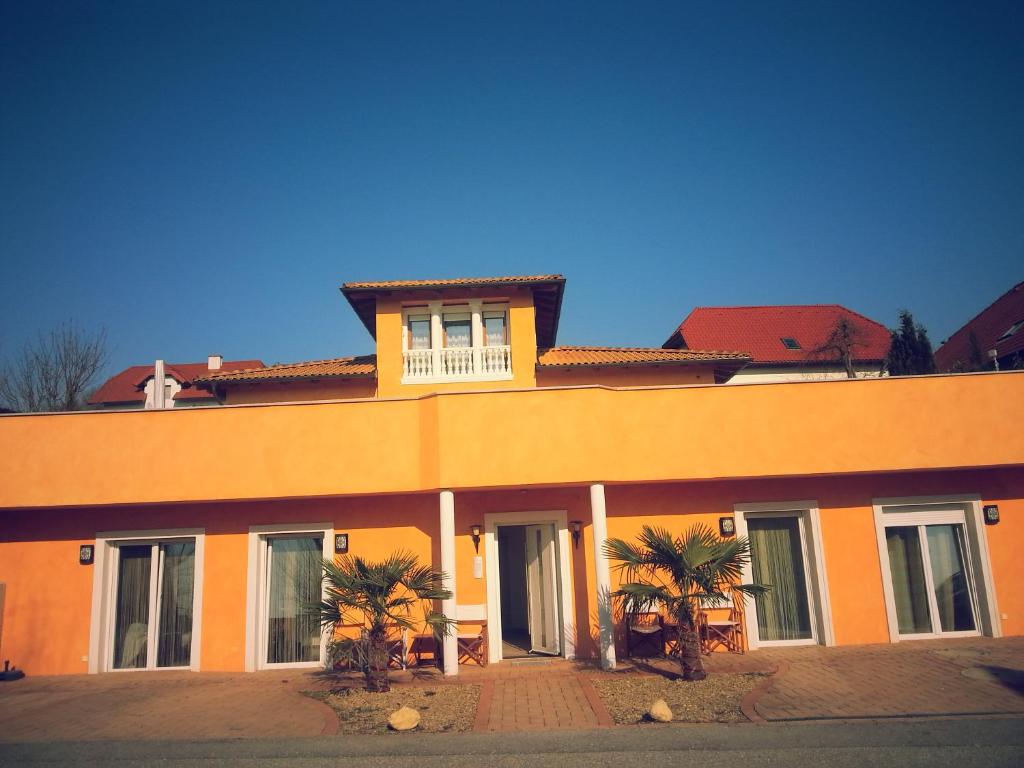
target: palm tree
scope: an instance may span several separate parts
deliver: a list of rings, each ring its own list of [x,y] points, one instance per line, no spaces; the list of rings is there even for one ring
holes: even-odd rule
[[[606,555],[617,563],[615,567],[625,581],[612,596],[620,599],[627,613],[648,611],[660,602],[679,624],[681,652],[679,657],[684,680],[702,680],[707,676],[701,658],[697,619],[701,604],[732,604],[727,589],[751,596],[762,595],[770,588],[764,585],[739,584],[743,567],[749,561],[750,547],[746,537],[723,539],[705,525],[697,524],[688,529],[682,536],[674,537],[664,528],[644,526],[637,545],[618,539],[608,539],[604,548]]]
[[[398,552],[379,562],[348,556],[323,561],[324,599],[312,609],[318,612],[323,631],[331,633],[331,657],[353,659],[361,647],[367,649],[363,666],[366,677],[366,690],[372,692],[385,692],[390,690],[388,675],[388,626],[404,629],[414,629],[413,608],[418,604],[428,603],[424,608],[424,620],[439,637],[451,631],[453,620],[431,610],[433,601],[449,599],[452,593],[443,588],[444,573],[419,564],[416,556],[407,552]],[[366,643],[348,638],[335,638],[336,630],[344,624],[360,623],[367,631]]]

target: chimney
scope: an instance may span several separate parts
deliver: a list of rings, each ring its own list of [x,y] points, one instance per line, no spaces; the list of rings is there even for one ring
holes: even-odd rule
[[[223,362],[223,355],[208,355],[208,370],[213,371],[221,369]]]
[[[153,390],[153,408],[157,409],[161,409],[165,408],[165,362],[159,359],[155,361],[154,369]]]

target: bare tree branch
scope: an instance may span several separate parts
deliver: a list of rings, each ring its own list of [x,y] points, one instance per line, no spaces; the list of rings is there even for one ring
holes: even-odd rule
[[[86,407],[86,397],[95,377],[106,364],[108,359],[106,331],[102,329],[93,334],[88,334],[73,323],[66,323],[46,333],[41,332],[34,341],[26,343],[19,353],[0,369],[0,405],[18,412],[35,412],[80,410]]]
[[[834,361],[843,367],[848,378],[856,378],[856,372],[854,366],[854,348],[866,344],[862,329],[845,316],[840,316],[826,340],[811,353],[821,358]]]

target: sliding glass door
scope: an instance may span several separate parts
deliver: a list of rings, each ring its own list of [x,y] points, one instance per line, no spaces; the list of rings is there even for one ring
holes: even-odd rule
[[[815,641],[809,597],[802,516],[795,514],[750,515],[746,521],[751,550],[751,567],[753,583],[769,585],[771,590],[755,599],[758,639],[760,644]]]
[[[117,544],[113,625],[112,657],[110,666],[114,669],[143,669],[189,667],[191,663],[195,560],[195,541],[190,539],[164,542]]]
[[[266,664],[318,663],[321,655],[321,633],[318,615],[309,611],[309,606],[320,602],[322,589],[323,535],[288,535],[269,537],[267,543],[265,630],[266,649],[264,659]]]
[[[971,634],[977,630],[975,593],[971,573],[964,523],[957,522],[917,525],[885,525],[885,536],[892,596],[900,636],[929,635],[966,632]]]

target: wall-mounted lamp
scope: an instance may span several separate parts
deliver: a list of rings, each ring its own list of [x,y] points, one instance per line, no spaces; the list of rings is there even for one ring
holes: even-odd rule
[[[986,525],[994,525],[998,523],[1000,519],[999,513],[999,509],[997,505],[985,505],[983,508],[984,521]]]
[[[735,527],[735,521],[733,517],[719,517],[719,528],[721,536],[726,537],[735,535],[736,530]]]
[[[339,533],[335,535],[335,544],[334,546],[336,554],[347,554],[349,549],[349,533]]]
[[[571,533],[574,544],[574,548],[578,548],[580,540],[582,525],[581,521],[575,520],[569,523]]]
[[[479,545],[482,528],[480,524],[472,524],[470,528],[472,539],[476,553],[479,554]]]
[[[79,563],[82,565],[92,565],[94,558],[94,545],[80,545],[79,552]]]

